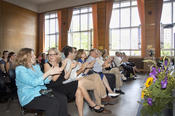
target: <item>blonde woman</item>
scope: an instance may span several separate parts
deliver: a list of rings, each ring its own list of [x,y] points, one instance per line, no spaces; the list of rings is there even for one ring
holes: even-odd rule
[[[76,63],[72,63],[70,66],[70,68],[65,74],[65,67],[67,64],[67,60],[65,60],[62,62],[60,62],[61,57],[61,53],[55,48],[50,48],[48,52],[48,58],[49,62],[44,65],[44,71],[47,71],[51,69],[49,68],[55,67],[59,67],[62,71],[63,72],[59,75],[55,75],[52,80],[52,82],[47,86],[49,87],[56,91],[60,92],[66,95],[70,100],[74,98],[75,96],[76,100],[76,104],[78,109],[79,116],[83,116],[83,97],[89,104],[90,108],[96,112],[100,113],[101,112],[104,110],[103,108],[95,104],[90,98],[86,90],[83,86],[85,82],[83,81],[85,80],[75,80],[65,84],[62,83],[66,80],[70,78],[69,77],[71,73],[72,69],[74,69],[76,67]]]
[[[44,85],[49,83],[52,77],[52,75],[59,74],[60,74],[60,71],[58,67],[56,67],[52,68],[43,74],[40,68],[40,66],[35,64],[36,62],[36,57],[34,54],[34,53],[33,49],[27,48],[23,48],[18,52],[17,57],[16,77],[17,92],[18,94],[19,101],[22,107],[29,109],[40,110],[44,110],[46,116],[68,116],[67,111],[67,98],[63,95],[58,93],[54,93],[54,96],[48,96],[48,94],[45,94],[41,92],[43,91],[47,91],[47,87]]]

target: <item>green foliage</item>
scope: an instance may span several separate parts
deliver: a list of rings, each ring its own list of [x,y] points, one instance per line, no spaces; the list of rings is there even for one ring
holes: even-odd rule
[[[165,69],[162,68],[161,72],[156,75],[157,80],[152,85],[147,88],[146,87],[144,88],[147,92],[148,94],[145,95],[143,100],[141,112],[142,116],[154,116],[152,115],[157,114],[159,115],[162,111],[168,107],[172,106],[171,104],[174,98],[173,99],[172,92],[174,88],[175,90],[175,81],[174,74],[171,75],[171,71],[166,70],[167,67],[165,67]],[[167,83],[168,83],[165,89],[162,89],[161,82],[161,81],[165,79],[165,77],[169,78],[167,79]],[[147,98],[152,98],[152,105],[149,105],[147,101]]]

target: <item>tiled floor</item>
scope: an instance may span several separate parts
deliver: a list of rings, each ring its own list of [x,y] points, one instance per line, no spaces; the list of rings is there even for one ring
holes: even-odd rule
[[[131,81],[125,82],[123,87],[122,90],[125,91],[125,95],[121,95],[117,98],[115,100],[116,104],[114,105],[106,106],[106,108],[111,110],[112,112],[112,114],[100,114],[90,111],[86,103],[84,105],[84,116],[136,116],[139,104],[136,102],[140,100],[141,87],[143,84],[143,83],[145,76],[143,75],[138,75],[137,80],[133,80]],[[20,108],[17,100],[16,100],[12,102],[9,108],[9,110],[7,110],[7,103],[0,103],[0,116],[20,116]],[[71,114],[71,116],[78,116],[76,107],[74,102],[70,103],[69,103],[68,107],[69,111],[69,114]],[[27,114],[24,116],[33,116],[33,114]]]

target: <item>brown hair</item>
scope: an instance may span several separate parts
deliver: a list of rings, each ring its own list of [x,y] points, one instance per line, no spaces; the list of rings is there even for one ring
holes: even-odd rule
[[[31,55],[32,51],[35,51],[33,49],[29,48],[24,48],[20,49],[20,50],[17,55],[16,62],[16,64],[17,66],[22,65],[28,68],[29,68],[29,63],[31,59]]]
[[[82,54],[83,54],[84,50],[85,49],[79,49],[77,53],[76,60],[80,59]]]

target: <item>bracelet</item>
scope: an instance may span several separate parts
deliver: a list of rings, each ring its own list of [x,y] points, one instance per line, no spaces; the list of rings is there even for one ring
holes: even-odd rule
[[[47,79],[52,80],[52,76],[51,75],[47,77],[49,78]]]

